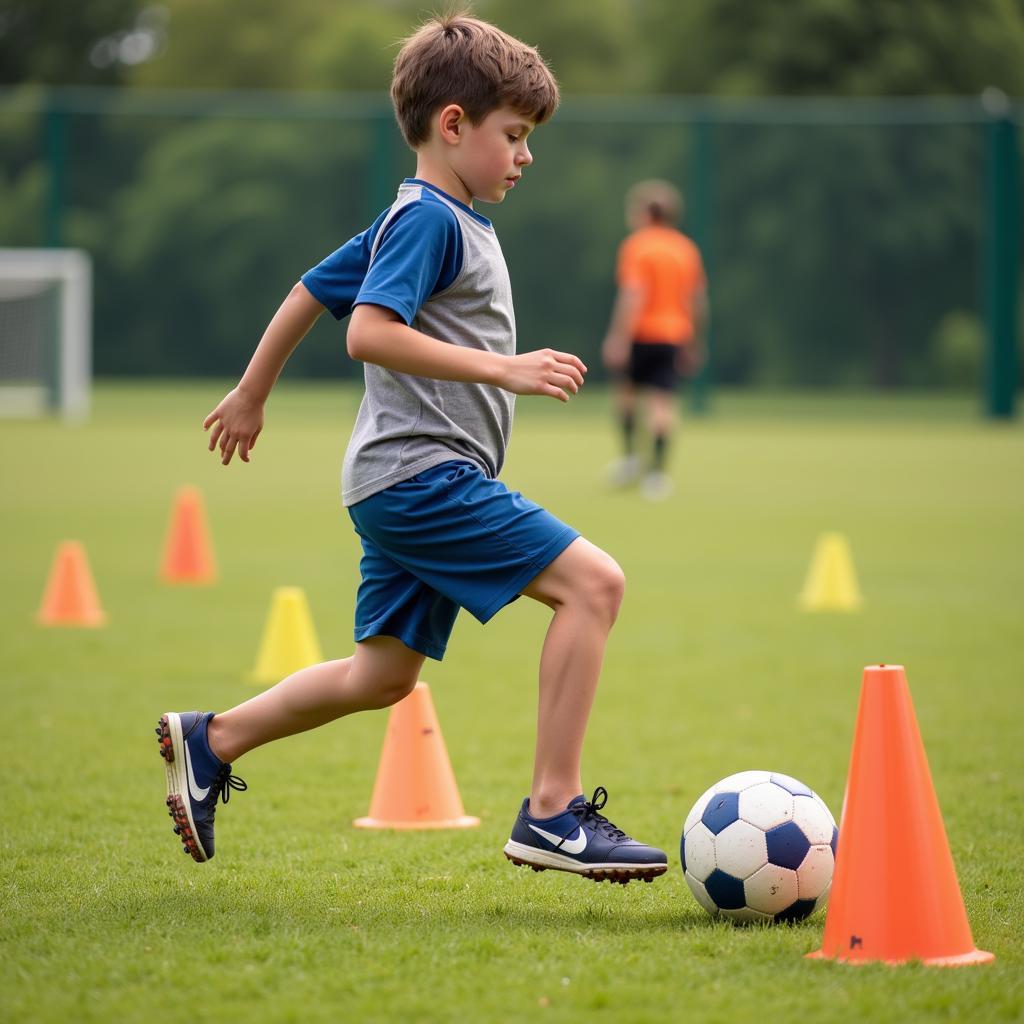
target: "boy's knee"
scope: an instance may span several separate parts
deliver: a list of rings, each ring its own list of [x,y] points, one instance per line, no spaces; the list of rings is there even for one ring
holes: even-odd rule
[[[589,571],[581,582],[582,595],[595,613],[606,619],[610,624],[615,621],[625,594],[625,576],[622,569],[612,557],[601,552],[602,557],[594,559]]]
[[[364,699],[367,709],[380,709],[392,706],[410,694],[416,685],[417,677],[415,674],[409,677],[395,676],[391,675],[368,679],[363,686]]]

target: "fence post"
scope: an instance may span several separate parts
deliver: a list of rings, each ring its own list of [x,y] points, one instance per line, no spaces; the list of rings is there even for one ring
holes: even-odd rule
[[[984,369],[984,406],[986,415],[992,418],[1009,418],[1014,417],[1017,377],[1018,283],[1020,218],[1019,200],[1020,178],[1017,130],[1007,97],[996,89],[988,89],[983,95],[982,104],[991,119],[985,125],[987,166],[985,194],[986,210],[985,294],[986,346]]]
[[[713,172],[712,123],[710,111],[700,111],[692,125],[693,144],[691,153],[690,184],[686,198],[690,231],[701,253],[709,283],[709,292],[713,281],[712,211],[713,207]],[[691,411],[700,416],[709,412],[711,385],[713,377],[713,332],[714,310],[705,326],[704,338],[706,347],[706,360],[691,382]]]
[[[62,105],[59,96],[50,91],[46,95],[44,110],[44,123],[45,145],[48,170],[47,193],[45,211],[44,239],[46,247],[59,248],[65,244],[64,229],[66,198],[67,134],[67,112]]]

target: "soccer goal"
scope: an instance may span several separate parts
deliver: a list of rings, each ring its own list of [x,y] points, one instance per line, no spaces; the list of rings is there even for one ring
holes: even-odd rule
[[[84,251],[69,249],[0,249],[0,417],[29,417],[59,414],[68,419],[82,419],[88,414],[91,373],[92,283],[91,259]]]

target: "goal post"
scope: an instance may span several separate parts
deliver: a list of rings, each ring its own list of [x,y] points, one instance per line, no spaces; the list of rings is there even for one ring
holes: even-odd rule
[[[92,264],[87,252],[75,249],[0,249],[0,417],[29,417],[56,413],[69,420],[83,419],[89,414],[92,336]]]

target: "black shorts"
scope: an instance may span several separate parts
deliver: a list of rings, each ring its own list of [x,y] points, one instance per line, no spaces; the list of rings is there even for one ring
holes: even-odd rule
[[[667,391],[675,390],[679,381],[678,361],[679,345],[668,343],[639,342],[634,341],[631,348],[629,361],[625,376],[635,386]]]

